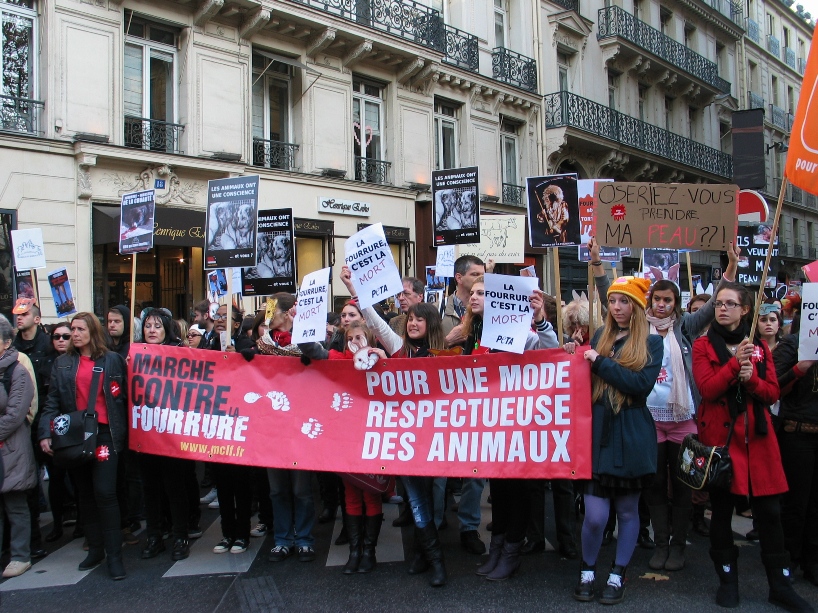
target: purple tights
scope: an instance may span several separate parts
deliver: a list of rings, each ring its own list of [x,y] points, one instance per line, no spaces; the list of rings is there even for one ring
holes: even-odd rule
[[[629,563],[637,542],[640,526],[638,507],[640,492],[614,497],[613,502],[617,515],[618,533],[615,564],[625,567]],[[595,566],[602,541],[604,530],[608,520],[611,499],[586,494],[584,498],[585,502],[585,516],[582,528],[582,549],[583,561],[590,566]]]

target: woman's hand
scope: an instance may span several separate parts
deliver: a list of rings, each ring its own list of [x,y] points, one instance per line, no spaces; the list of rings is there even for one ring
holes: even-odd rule
[[[493,273],[495,267],[495,263],[494,259],[490,258],[486,261],[485,267],[485,271],[490,274]]]
[[[563,347],[564,351],[570,354],[575,354],[576,350],[577,344],[573,342],[568,342],[563,344]]]
[[[753,364],[748,360],[741,363],[741,367],[739,373],[738,378],[740,382],[745,383],[752,377],[754,369]]]
[[[376,355],[381,359],[387,359],[388,357],[384,350],[383,350],[379,348],[372,347],[368,349],[368,355],[374,354]]]
[[[749,339],[744,339],[737,347],[735,356],[741,365],[745,362],[749,362],[753,354],[754,346]]]
[[[467,340],[467,336],[464,332],[463,324],[458,325],[453,327],[449,334],[445,337],[445,341],[446,345],[450,347],[461,344]]]
[[[585,351],[583,356],[585,360],[590,361],[588,362],[593,363],[599,355],[596,350],[592,349],[589,349]]]
[[[572,333],[571,337],[577,345],[582,345],[585,341],[583,334],[582,329],[579,325],[576,330]]]
[[[51,439],[47,438],[40,441],[40,446],[42,451],[48,455],[53,455],[53,451],[51,445]]]
[[[728,281],[735,281],[737,278],[737,268],[741,249],[733,242],[729,242],[727,251],[728,261],[728,266],[722,276],[726,276]]]
[[[356,296],[356,292],[354,291],[354,287],[351,280],[351,272],[348,266],[344,265],[341,270],[340,277],[341,280],[347,288],[351,296]]]
[[[533,312],[533,318],[536,324],[542,322],[545,318],[543,292],[538,289],[534,289],[530,297],[530,302]]]
[[[587,245],[590,253],[591,262],[596,262],[600,261],[600,247],[596,240],[592,237],[589,241]]]

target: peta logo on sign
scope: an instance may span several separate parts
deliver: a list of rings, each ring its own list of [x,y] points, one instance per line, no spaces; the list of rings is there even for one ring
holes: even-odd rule
[[[53,430],[56,435],[62,436],[68,433],[70,425],[70,416],[63,414],[55,418],[53,422]]]

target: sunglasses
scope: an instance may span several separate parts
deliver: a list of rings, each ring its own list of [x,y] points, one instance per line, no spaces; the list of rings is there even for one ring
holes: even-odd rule
[[[52,340],[62,340],[67,341],[71,340],[71,334],[65,333],[61,334],[52,334],[51,336]]]
[[[189,338],[200,337],[203,335],[196,333],[188,333],[187,336]]]

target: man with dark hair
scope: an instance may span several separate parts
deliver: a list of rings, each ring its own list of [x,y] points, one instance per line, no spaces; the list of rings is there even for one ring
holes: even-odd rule
[[[198,348],[203,349],[207,349],[211,348],[214,331],[214,321],[210,315],[211,303],[206,299],[201,301],[194,306],[194,323],[204,330],[201,341],[200,342]]]
[[[443,316],[443,330],[446,335],[447,346],[452,346],[460,344],[466,340],[466,336],[462,333],[461,322],[466,312],[470,291],[475,279],[485,274],[486,270],[485,263],[478,257],[471,255],[463,255],[456,260],[454,266],[454,278],[456,285],[455,293],[449,297]]]
[[[399,335],[403,335],[406,323],[408,309],[413,305],[421,303],[424,299],[424,283],[415,277],[405,277],[402,282],[403,284],[403,291],[399,293],[397,297],[400,311],[400,314],[392,318],[389,322],[390,327]]]
[[[130,309],[124,305],[118,305],[108,309],[106,322],[108,334],[111,340],[109,349],[119,354],[125,359],[127,359],[130,345],[130,332],[132,324]]]
[[[231,339],[233,344],[228,343],[226,351],[240,351],[244,349],[252,347],[253,343],[249,336],[240,334],[240,330],[243,318],[243,313],[234,303],[232,313],[233,324],[230,328]],[[227,305],[220,305],[213,319],[214,323],[210,341],[205,348],[213,350],[217,350],[221,351],[221,343],[220,336],[222,332],[228,329],[227,318]]]

